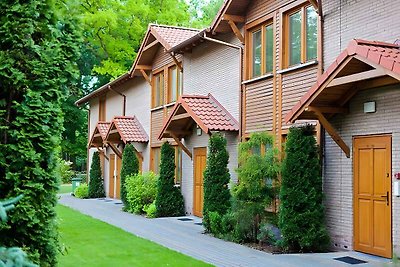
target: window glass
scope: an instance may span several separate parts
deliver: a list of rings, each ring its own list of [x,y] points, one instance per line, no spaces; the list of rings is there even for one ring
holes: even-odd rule
[[[153,107],[157,107],[163,105],[164,103],[164,76],[163,72],[160,73],[155,75],[154,78],[155,79],[154,86],[154,103]]]
[[[178,94],[178,86],[177,67],[173,67],[171,68],[170,69],[170,89],[169,87],[171,97],[170,102],[173,102],[177,100]]]
[[[160,148],[152,148],[153,152],[153,161],[152,163],[153,167],[153,171],[155,174],[159,174],[160,160]]]
[[[254,146],[253,148],[252,146],[251,153],[254,155],[261,155],[261,147],[259,146]]]
[[[301,11],[299,11],[289,16],[289,65],[293,65],[301,63]]]
[[[273,28],[272,23],[271,25],[267,25],[265,28],[265,70],[268,74],[268,72],[272,72],[273,68]]]
[[[252,45],[253,43],[252,52],[252,76],[255,77],[260,76],[261,74],[261,57],[262,53],[261,40],[261,30],[259,30],[252,33]]]
[[[317,58],[317,14],[315,10],[312,6],[310,6],[306,8],[306,46],[307,44],[306,51],[306,59],[309,60]]]

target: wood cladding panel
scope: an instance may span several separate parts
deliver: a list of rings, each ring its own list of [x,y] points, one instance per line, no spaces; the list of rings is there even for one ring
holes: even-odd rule
[[[174,62],[172,58],[169,54],[165,52],[164,47],[160,47],[155,56],[153,60],[153,67],[152,65],[153,71],[161,68],[165,66]],[[182,55],[177,55],[176,57],[178,61],[181,61],[182,59]]]
[[[291,2],[293,2],[293,0],[267,0],[269,1],[261,0],[253,0],[249,6],[248,9],[246,19],[249,23],[250,22],[267,14],[268,14],[277,10],[281,7]]]
[[[153,146],[159,146],[163,144],[166,141],[173,145],[176,145],[176,142],[171,138],[165,138],[161,140],[157,140],[160,133],[161,129],[164,124],[165,121],[172,110],[174,106],[171,106],[166,108],[161,108],[157,110],[152,111],[151,114],[151,134],[150,138],[152,147]]]
[[[245,112],[246,110],[245,119],[245,133],[248,133],[258,131],[268,131],[272,130],[273,122],[273,83],[272,79],[270,79],[247,85],[246,88],[246,97],[245,106],[246,104]]]
[[[315,66],[284,74],[282,78],[282,126],[285,127],[284,117],[291,109],[301,98],[311,87],[317,80],[317,66]]]

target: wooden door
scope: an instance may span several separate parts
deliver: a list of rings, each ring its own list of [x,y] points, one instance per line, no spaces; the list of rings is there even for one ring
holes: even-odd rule
[[[115,154],[110,154],[109,163],[109,192],[108,196],[111,198],[114,198],[114,184],[115,177],[114,179],[115,172]]]
[[[116,169],[117,167],[116,174],[115,184],[116,188],[116,194],[115,198],[120,199],[120,194],[121,182],[120,175],[122,163],[122,159],[118,157],[116,157],[117,159]]]
[[[391,210],[391,189],[392,185],[391,178],[391,136],[374,136],[370,137],[362,137],[354,139],[354,160],[353,164],[354,168],[354,249],[359,251],[389,258],[392,258],[392,228],[391,223],[392,219]]]
[[[206,160],[207,148],[203,147],[204,148],[194,148],[194,159],[193,163],[194,173],[194,195],[193,214],[196,216],[202,217],[204,195],[203,184],[204,171],[206,166]]]

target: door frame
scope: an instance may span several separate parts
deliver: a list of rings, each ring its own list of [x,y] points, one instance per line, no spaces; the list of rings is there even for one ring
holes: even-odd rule
[[[393,203],[392,198],[393,182],[392,178],[393,162],[393,138],[391,133],[384,133],[382,134],[360,135],[353,136],[352,141],[352,146],[353,150],[352,157],[353,155],[352,164],[352,174],[353,190],[352,194],[353,200],[352,199],[353,209],[353,236],[352,234],[353,240],[353,248],[355,251],[356,245],[356,187],[356,178],[355,163],[356,153],[355,144],[356,140],[362,139],[375,138],[390,138],[390,167],[389,172],[390,184],[390,188],[388,188],[389,194],[389,201],[390,221],[389,219],[390,227],[390,257],[387,258],[392,258],[393,254]],[[368,252],[360,251],[363,253],[370,253]],[[382,255],[377,255],[380,256]]]
[[[196,181],[195,177],[196,169],[196,150],[199,151],[204,150],[205,152],[206,160],[207,158],[207,147],[197,147],[193,148],[193,214],[196,216],[202,217],[203,213],[203,207],[202,207],[201,211],[202,210],[201,214],[196,213],[195,210],[196,192]],[[203,198],[204,196],[204,172],[203,175],[203,186],[202,184],[203,192]],[[203,204],[204,206],[204,198],[203,200]]]
[[[114,154],[110,154],[109,159],[109,166],[108,189],[108,197],[113,198],[115,198],[115,180],[114,182],[115,176],[114,178],[115,169],[116,155]],[[111,191],[112,188],[112,193]]]

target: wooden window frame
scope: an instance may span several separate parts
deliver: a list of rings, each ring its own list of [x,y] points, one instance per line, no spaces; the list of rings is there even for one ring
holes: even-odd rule
[[[106,121],[106,95],[103,95],[99,97],[99,108],[98,121]]]
[[[273,36],[275,36],[275,27],[273,17],[269,16],[262,19],[249,24],[246,27],[247,36],[246,41],[247,53],[247,57],[246,63],[248,72],[247,79],[252,79],[256,78],[261,77],[268,74],[273,73],[275,66],[275,50],[274,37],[272,41],[273,49],[273,53],[272,57],[273,59],[272,66],[272,70],[268,72],[266,70],[266,41],[265,43],[266,35],[266,26],[272,26]],[[253,33],[258,32],[256,31],[261,31],[261,72],[259,76],[253,76]],[[259,23],[255,25],[256,22],[260,22]]]
[[[306,8],[310,7],[314,8],[314,11],[317,12],[313,6],[307,1],[303,3],[284,11],[283,16],[283,32],[282,37],[283,47],[283,56],[284,68],[287,68],[307,63],[313,61],[317,60],[318,56],[318,51],[315,58],[307,60],[307,40],[306,42],[307,34],[307,20],[306,15],[307,17]],[[289,29],[289,17],[297,12],[301,12],[301,33],[300,56],[300,63],[290,65],[289,59],[290,57]],[[319,35],[319,20],[317,20],[317,35]],[[319,46],[320,39],[317,37],[317,51]]]
[[[167,96],[167,102],[164,104],[169,104],[178,100],[183,91],[183,80],[181,80],[181,78],[183,75],[183,73],[176,64],[175,64],[168,67],[168,71]],[[174,68],[177,72],[176,79],[176,83],[177,87],[175,88],[177,97],[176,98],[175,100],[172,100],[172,93],[174,89],[173,87],[172,89],[172,75],[170,75],[170,71]]]
[[[175,152],[175,172],[174,181],[175,185],[180,185],[182,180],[182,166],[183,168],[182,159],[182,151],[179,146],[173,146],[173,148]],[[155,163],[156,165],[155,159],[156,159],[155,155],[156,151],[159,151],[158,163],[156,164],[160,165],[161,161],[161,147],[159,146],[155,146],[150,148],[150,170],[156,174],[157,175],[159,175],[159,166],[158,168],[158,172],[156,172]],[[179,165],[181,165],[179,169],[178,168],[179,161],[181,164]],[[179,173],[179,180],[178,177],[178,171]]]
[[[164,69],[163,69],[153,72],[152,78],[151,103],[151,107],[154,108],[161,107],[165,105],[165,74]],[[160,93],[160,97],[162,97],[161,102],[160,104],[156,103],[156,79],[160,76],[158,75],[163,75],[163,80],[162,78],[163,86],[163,91],[161,95]],[[161,79],[160,80],[161,82]]]

